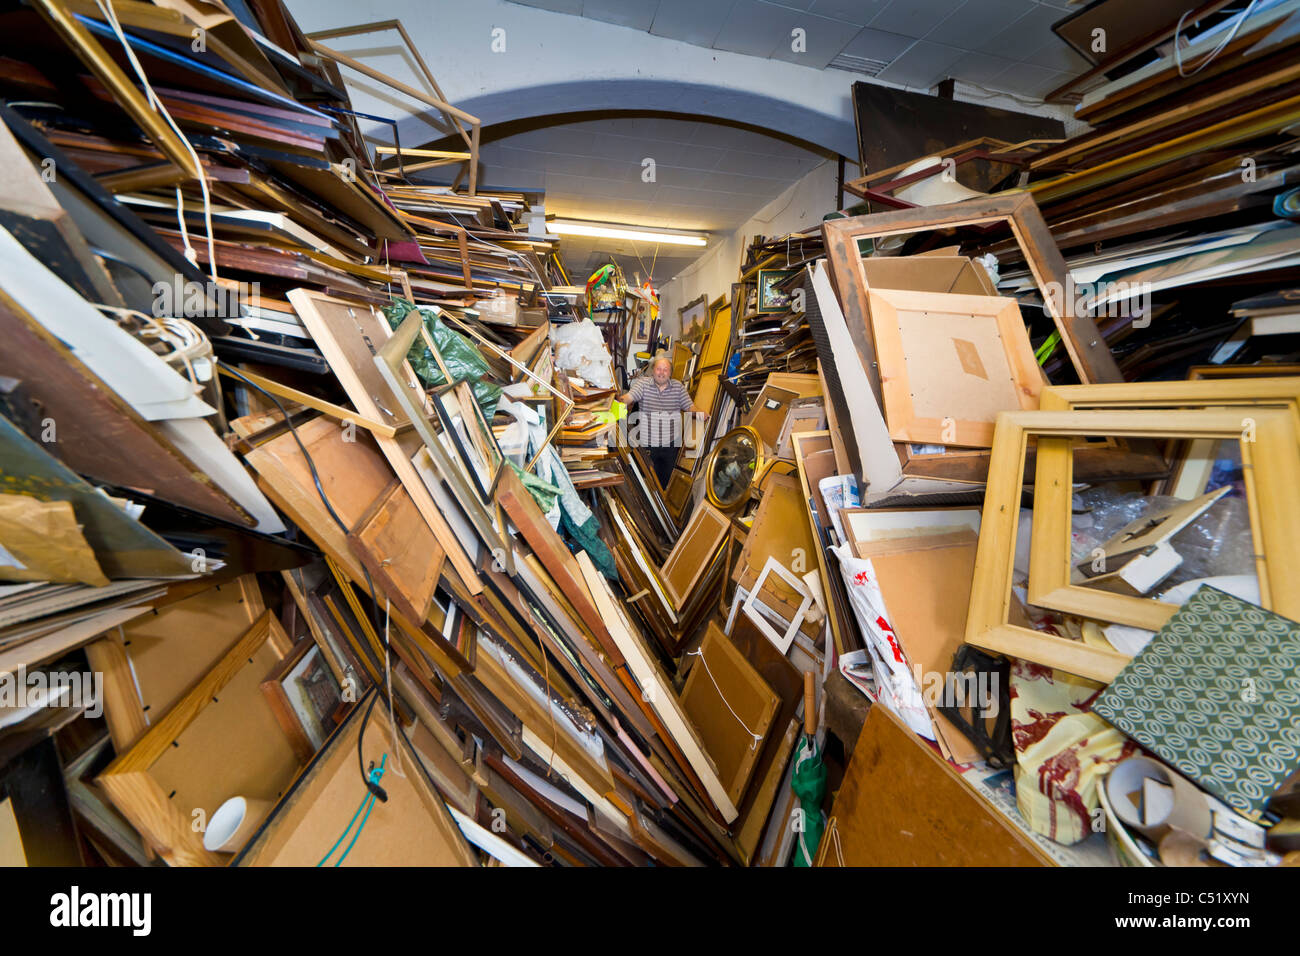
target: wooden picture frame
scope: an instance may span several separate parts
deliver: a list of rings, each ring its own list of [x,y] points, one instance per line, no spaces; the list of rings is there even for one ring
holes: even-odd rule
[[[893,441],[971,447],[990,447],[997,414],[1002,411],[1036,409],[1043,380],[1014,298],[876,289],[867,290],[888,432]]]
[[[426,620],[445,560],[445,553],[402,484],[396,478],[348,532],[348,541],[353,553],[387,595],[412,622],[421,623]]]
[[[697,328],[702,329],[708,310],[708,300],[706,294],[702,293],[699,296],[678,309],[679,325],[679,339],[684,340],[691,338]],[[679,377],[675,368],[674,377]]]
[[[703,500],[693,513],[689,522],[660,570],[660,577],[676,609],[681,610],[688,602],[694,588],[710,562],[710,558],[719,548],[729,532],[730,522],[726,515]]]
[[[1043,441],[1090,434],[1158,438],[1241,438],[1245,427],[1253,428],[1253,441],[1242,442],[1244,459],[1251,464],[1252,530],[1257,551],[1263,606],[1294,619],[1300,614],[1300,511],[1294,508],[1294,489],[1300,486],[1300,447],[1294,410],[1259,408],[1244,412],[1211,408],[1202,410],[1163,409],[1154,411],[1140,409],[1004,413],[998,421],[992,453],[966,628],[966,643],[1109,683],[1129,661],[1128,655],[1008,623],[1012,576],[1026,444],[1030,437],[1038,438],[1040,475],[1051,483],[1037,486],[1034,532],[1034,539],[1046,542],[1067,540],[1070,532],[1069,442]],[[1068,604],[1072,613],[1113,621],[1115,594],[1088,589],[1082,600]],[[1158,628],[1175,608],[1138,598],[1148,606],[1142,626]]]
[[[801,270],[786,268],[759,268],[756,281],[758,295],[756,313],[760,315],[780,314],[790,311],[790,297],[774,288]]]
[[[304,764],[309,763],[336,726],[335,716],[343,702],[340,688],[327,665],[322,651],[311,638],[305,638],[297,643],[286,657],[276,665],[261,683],[261,690],[299,760]],[[325,688],[328,693],[298,692],[303,682]]]
[[[475,397],[469,383],[464,380],[435,392],[431,398],[443,428],[443,436],[449,436],[484,506],[493,506],[493,497],[504,463],[504,457],[495,435]]]
[[[169,865],[224,865],[227,859],[203,847],[203,834],[192,828],[195,809],[211,815],[226,798],[236,795],[274,800],[286,789],[299,769],[299,761],[260,690],[261,678],[291,650],[291,643],[275,616],[267,610],[237,644],[164,716],[96,778],[115,805]]]
[[[812,596],[803,582],[773,557],[768,557],[740,608],[760,632],[783,654],[788,653],[790,646],[801,629],[806,614],[813,603]],[[802,601],[792,617],[784,634],[778,632],[764,619],[756,606],[764,602],[759,601],[767,578],[774,572],[802,597]],[[737,597],[742,589],[737,585]]]
[[[444,483],[485,547],[504,558],[508,570],[513,570],[513,553],[506,538],[503,524],[496,515],[495,505],[490,510],[462,467],[445,446],[434,423],[437,416],[418,381],[414,381],[406,357],[416,337],[423,329],[422,318],[417,311],[409,315],[375,355],[373,360],[386,383],[388,392],[404,410],[424,446],[440,480]],[[411,468],[427,487],[428,482],[415,463],[411,461]],[[473,581],[481,587],[477,574],[472,573]],[[426,487],[426,491],[432,496],[434,492]]]
[[[1066,293],[1068,269],[1032,196],[1026,193],[1012,193],[945,204],[884,212],[846,219],[824,221],[822,227],[831,274],[843,308],[849,332],[866,368],[873,369],[878,358],[870,334],[870,308],[858,240],[964,226],[1009,225],[1081,382],[1121,382],[1124,378],[1091,316],[1076,314],[1074,297]],[[882,400],[879,378],[871,375],[873,389],[878,401]]]
[[[396,427],[419,423],[420,416],[411,415],[405,399],[409,390],[424,394],[418,379],[406,359],[406,350],[395,357],[392,365],[378,362],[379,352],[394,338],[386,319],[372,306],[335,298],[300,287],[288,292],[287,297],[356,408],[365,418]],[[441,543],[453,567],[472,594],[480,593],[482,586],[475,571],[475,561],[455,535],[411,463],[412,451],[401,438],[375,433],[374,440]]]
[[[710,622],[696,654],[699,658],[691,668],[679,698],[682,709],[699,734],[727,789],[728,797],[737,807],[741,805],[781,702],[778,696],[744,656],[714,622]]]

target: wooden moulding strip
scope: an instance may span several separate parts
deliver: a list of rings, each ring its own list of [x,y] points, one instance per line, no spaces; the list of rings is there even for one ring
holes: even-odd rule
[[[1068,560],[1068,518],[1046,512],[1049,507],[1066,513],[1071,489],[1066,445],[1042,440],[1086,435],[1165,438],[1239,439],[1250,463],[1248,489],[1262,597],[1265,607],[1295,620],[1300,616],[1300,511],[1294,507],[1295,488],[1300,486],[1300,440],[1293,408],[1216,409],[1199,410],[1142,410],[1005,413],[999,418],[991,460],[966,629],[966,642],[1000,653],[1059,668],[1092,679],[1110,682],[1130,659],[1126,655],[1007,623],[1026,441],[1036,436],[1049,461],[1039,471],[1046,484],[1036,493],[1045,497],[1041,526],[1035,526],[1030,568],[1044,575],[1049,559],[1055,566],[1057,559],[1041,549],[1040,531],[1055,549],[1064,543]],[[1083,588],[1085,601],[1071,604],[1073,612],[1107,621],[1115,595]],[[1161,624],[1152,617],[1146,626]],[[1154,606],[1148,599],[1133,599]]]
[[[1008,222],[1080,379],[1086,383],[1121,382],[1124,378],[1092,318],[1076,314],[1073,296],[1065,294],[1068,269],[1033,198],[1025,192],[939,205],[886,212],[822,223],[822,229],[835,286],[843,305],[849,331],[868,369],[876,363],[874,344],[870,341],[870,317],[866,279],[857,240],[948,228]],[[871,384],[880,399],[878,380]]]

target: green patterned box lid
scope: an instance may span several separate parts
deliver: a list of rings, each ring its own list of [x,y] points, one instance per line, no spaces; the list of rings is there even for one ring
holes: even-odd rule
[[[1257,821],[1270,798],[1300,765],[1300,624],[1209,586],[1201,586],[1094,702],[1093,711],[1234,809]]]

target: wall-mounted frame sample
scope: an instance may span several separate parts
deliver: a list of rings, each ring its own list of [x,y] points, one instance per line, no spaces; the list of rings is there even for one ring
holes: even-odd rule
[[[1110,681],[1129,660],[1126,655],[1009,623],[1012,575],[1026,443],[1030,437],[1039,439],[1039,458],[1058,456],[1061,462],[1041,472],[1034,498],[1044,500],[1041,516],[1037,512],[1033,530],[1034,542],[1066,541],[1066,553],[1060,564],[1067,567],[1071,496],[1068,445],[1054,449],[1048,439],[1090,435],[1160,438],[1253,438],[1242,442],[1243,460],[1251,464],[1248,494],[1263,606],[1296,620],[1300,613],[1300,513],[1294,506],[1294,489],[1300,486],[1300,453],[1295,412],[1292,408],[1190,409],[1006,412],[998,420],[991,460],[966,628],[966,643],[1102,681]],[[1128,617],[1132,600],[1140,603],[1141,626],[1156,629],[1176,610],[1172,605],[1085,588],[1085,596],[1069,608],[1073,614],[1113,621],[1115,612]],[[1038,562],[1046,561],[1040,544]]]
[[[386,320],[373,306],[332,297],[302,288],[289,291],[287,297],[359,413],[368,419],[396,427],[418,423],[417,417],[411,415],[402,399],[411,391],[423,396],[422,388],[402,351],[391,366],[377,362],[378,354],[394,336]],[[455,535],[411,463],[412,449],[399,438],[376,434],[373,438],[437,537],[453,567],[471,593],[476,594],[481,590],[472,558]],[[392,375],[383,374],[388,367]]]
[[[311,762],[234,861],[236,866],[475,866],[479,863],[435,787],[428,781],[422,760],[401,728],[393,734],[386,706],[369,707],[365,696]],[[364,724],[366,728],[361,755],[362,762],[379,767],[395,741],[401,755],[388,753],[387,768],[399,762],[405,773],[385,772],[380,783],[390,799],[373,804],[363,832],[345,856],[343,847],[326,859],[325,853],[344,830],[367,793],[358,768],[358,741]]]
[[[301,764],[260,689],[261,680],[291,650],[291,642],[272,613],[267,610],[228,653],[175,706],[96,778],[115,805],[169,865],[223,865],[227,859],[203,847],[203,834],[192,827],[197,809],[209,817],[229,798],[236,795],[274,802],[288,787]]]
[[[432,400],[443,427],[443,435],[449,437],[474,484],[484,506],[490,506],[504,460],[500,447],[489,423],[475,399],[468,382],[463,381],[433,393]]]
[[[710,560],[727,536],[730,526],[727,516],[709,504],[702,502],[692,514],[690,521],[660,570],[660,578],[678,610],[685,606]]]
[[[446,554],[402,484],[396,478],[371,505],[348,533],[348,541],[353,553],[387,595],[413,623],[421,623],[427,620]]]
[[[873,369],[877,359],[870,333],[870,308],[858,240],[962,226],[1009,224],[1081,381],[1086,383],[1123,381],[1121,373],[1093,319],[1076,314],[1073,297],[1062,293],[1067,287],[1068,269],[1033,198],[1024,192],[933,206],[912,208],[824,222],[822,228],[832,277],[847,321],[848,329],[867,369]],[[872,386],[878,400],[882,399],[878,377],[873,376]]]
[[[697,730],[715,764],[733,803],[740,807],[781,701],[751,664],[716,624],[711,622],[696,654],[699,658],[692,665],[679,699],[683,710]]]
[[[896,441],[989,448],[997,414],[1009,410],[1036,409],[1043,380],[1015,299],[880,289],[868,290],[871,322],[890,437]]]

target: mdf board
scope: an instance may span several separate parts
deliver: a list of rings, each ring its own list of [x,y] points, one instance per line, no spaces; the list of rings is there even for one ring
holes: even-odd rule
[[[428,616],[445,558],[445,552],[401,483],[395,480],[347,535],[353,552],[374,577],[377,583],[412,622],[422,623]]]
[[[290,642],[276,618],[267,610],[213,669],[131,748],[120,755],[96,778],[119,810],[170,865],[222,865],[227,858],[206,850],[192,824],[199,809],[207,820],[226,799],[237,795],[274,802],[288,788],[300,764],[260,689],[261,680],[289,652]]]
[[[713,555],[725,539],[731,524],[724,514],[703,500],[692,515],[689,523],[661,568],[660,576],[676,609],[683,608]]]
[[[248,527],[256,521],[182,452],[161,430],[142,416],[4,292],[0,290],[0,336],[6,344],[0,352],[0,375],[19,379],[33,400],[40,404],[42,416],[55,422],[55,440],[48,448],[79,474],[124,487],[139,489],[200,512]]]
[[[347,847],[346,843],[326,859],[327,852],[345,831],[368,792],[362,780],[357,753],[357,738],[366,725],[361,758],[365,765],[379,767],[386,755],[385,771],[379,783],[389,797],[386,802],[373,801],[363,829],[340,866],[476,866],[478,861],[435,789],[427,782],[421,763],[402,732],[395,737],[400,753],[393,753],[394,737],[385,707],[377,704],[372,710],[362,701],[304,772],[235,861],[238,866],[299,866],[334,865]]]
[[[964,627],[974,569],[977,535],[968,528],[954,533],[901,538],[854,545],[857,556],[871,560],[885,603],[884,612],[913,670],[921,676],[917,684],[924,690],[938,677],[946,691],[946,675],[951,672],[954,655],[964,642]],[[982,756],[966,736],[932,705],[926,703],[942,748],[956,763],[967,764],[980,760]]]
[[[966,257],[922,255],[918,256],[873,256],[862,260],[863,273],[867,286],[873,289],[892,289],[913,291],[995,296],[997,292],[986,269]]]
[[[1014,299],[873,289],[867,293],[889,435],[896,441],[990,448],[997,415],[1001,412],[1036,409],[1043,380]]]
[[[698,732],[733,803],[740,806],[780,704],[779,698],[748,661],[714,623],[710,623],[680,697],[681,707]]]
[[[828,824],[817,853],[817,866],[997,866],[1010,867],[1051,865],[1051,861],[997,811],[962,781],[961,776],[900,722],[886,707],[872,706],[861,731],[839,791],[835,795]]]
[[[386,319],[370,305],[342,300],[304,289],[295,289],[288,292],[288,298],[360,414],[370,420],[397,427],[410,423],[376,363],[376,355],[393,334]],[[479,594],[482,589],[473,561],[433,499],[411,460],[415,449],[404,444],[400,438],[375,435],[375,441],[444,548],[448,558],[471,594]],[[401,368],[405,385],[422,396],[422,387],[408,363]]]
[[[152,723],[161,719],[194,684],[200,680],[245,633],[265,610],[254,575],[247,575],[229,583],[213,587],[173,604],[156,608],[152,613],[123,625],[119,633],[110,633],[85,648],[91,670],[105,674],[105,716],[114,748],[120,753],[133,745]]]

